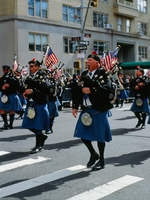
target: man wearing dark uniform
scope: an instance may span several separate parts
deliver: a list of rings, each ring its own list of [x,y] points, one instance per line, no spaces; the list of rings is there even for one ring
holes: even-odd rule
[[[34,59],[28,62],[29,66],[30,74],[25,80],[23,96],[27,101],[27,106],[24,115],[22,126],[22,128],[28,129],[34,133],[35,133],[36,140],[36,144],[34,148],[29,152],[32,154],[41,151],[43,145],[48,136],[46,134],[42,133],[42,130],[49,130],[49,114],[47,106],[48,99],[48,95],[50,88],[50,83],[45,72],[44,71],[40,69],[40,62],[34,58]]]
[[[54,77],[50,71],[48,73],[47,71],[47,76],[49,79],[51,85],[51,89],[48,94],[48,108],[50,115],[50,119],[49,117],[50,123],[50,131],[46,131],[46,134],[50,134],[53,133],[53,126],[55,117],[58,117],[59,116],[58,109],[57,96],[57,92],[56,79],[55,81]]]
[[[135,98],[133,103],[130,109],[135,115],[138,120],[138,121],[135,128],[139,128],[139,127],[143,129],[145,128],[146,115],[148,112],[148,114],[150,113],[149,102],[149,93],[147,91],[147,87],[149,83],[149,77],[145,76],[144,74],[144,70],[138,67],[136,71],[136,78],[132,79],[132,81],[130,83],[130,88],[132,92],[133,90],[134,96]]]
[[[20,84],[19,81],[13,73],[10,67],[11,66],[5,65],[1,68],[3,68],[3,72],[4,74],[0,79],[0,89],[1,93],[0,102],[0,113],[2,118],[4,122],[4,126],[0,129],[5,129],[5,130],[14,128],[13,127],[14,118],[15,112],[19,111],[18,112],[22,110],[22,106],[18,95],[18,92],[20,88]],[[7,111],[9,114],[10,120],[10,122],[8,125],[7,116]]]
[[[100,58],[96,55],[92,54],[88,56],[88,70],[83,72],[80,79],[77,93],[73,100],[74,104],[71,106],[73,107],[72,112],[73,116],[77,118],[77,113],[79,105],[81,105],[82,112],[80,114],[75,128],[74,137],[81,138],[82,141],[88,149],[90,153],[90,158],[88,164],[87,162],[87,167],[92,167],[92,170],[98,170],[103,169],[105,165],[104,160],[104,156],[105,142],[111,142],[112,138],[111,132],[108,120],[108,111],[114,106],[110,102],[113,98],[114,94],[112,91],[112,83],[108,73],[103,68],[99,68]],[[95,150],[92,145],[92,141],[97,141],[98,151],[99,149],[99,155]],[[98,161],[95,165],[96,159]]]

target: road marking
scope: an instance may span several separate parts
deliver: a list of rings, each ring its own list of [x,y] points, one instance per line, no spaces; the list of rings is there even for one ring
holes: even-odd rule
[[[66,200],[84,200],[82,199],[91,200],[99,200],[99,199],[111,194],[115,192],[139,181],[143,180],[143,178],[127,175],[120,178],[113,181],[112,181],[100,186],[93,189],[80,194]]]
[[[123,107],[119,108],[121,107],[117,108],[119,107],[116,107],[116,110],[130,110],[131,106],[132,105],[128,105],[124,104]],[[115,108],[115,107],[114,106],[114,108]]]
[[[2,156],[10,153],[11,152],[1,151],[0,152],[0,156]]]
[[[0,198],[5,197],[10,195],[15,194],[19,192],[27,190],[44,184],[47,183],[51,182],[58,179],[62,178],[78,173],[82,171],[87,167],[82,165],[78,165],[73,167],[68,168],[58,171],[57,171],[53,173],[40,176],[29,180],[25,181],[9,186],[2,188],[0,188]]]
[[[14,169],[20,167],[33,164],[48,160],[50,160],[50,158],[38,157],[36,158],[32,159],[34,158],[25,159],[25,160],[12,163],[0,166],[0,173],[3,172]]]

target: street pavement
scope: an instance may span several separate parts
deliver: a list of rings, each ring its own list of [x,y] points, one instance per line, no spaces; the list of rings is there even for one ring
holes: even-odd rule
[[[65,108],[59,112],[59,116],[55,120],[53,134],[49,134],[42,152],[31,155],[29,154],[30,148],[34,147],[35,143],[34,135],[29,130],[21,129],[22,120],[15,120],[14,125],[14,129],[2,131],[0,133],[0,199],[11,200],[102,200],[100,199],[107,200],[148,200],[150,196],[150,191],[149,187],[150,183],[150,129],[150,125],[146,124],[146,129],[134,129],[137,121],[130,109],[131,103],[127,103],[121,108],[115,108],[111,109],[112,115],[109,119],[113,137],[112,141],[110,143],[106,143],[105,156],[105,169],[98,171],[91,171],[90,167],[87,170],[86,165],[89,159],[89,153],[79,138],[74,138],[73,134],[77,119],[72,116],[71,112],[71,108]],[[2,120],[0,117],[0,126],[4,126]],[[97,144],[94,142],[95,149],[97,150]]]

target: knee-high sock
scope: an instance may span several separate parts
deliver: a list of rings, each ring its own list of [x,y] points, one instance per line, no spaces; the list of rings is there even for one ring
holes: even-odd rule
[[[125,100],[121,99],[121,106],[123,106],[124,101]]]
[[[99,142],[97,143],[100,155],[100,161],[103,162],[104,162],[104,155],[105,143]]]
[[[10,119],[10,127],[12,127],[14,120],[14,114],[11,114],[9,115]]]
[[[41,147],[42,140],[41,142],[42,138],[42,131],[38,130],[36,134],[37,143],[36,141],[36,143],[37,147]]]
[[[139,112],[134,112],[135,116],[137,117],[139,121],[141,121],[141,117]]]
[[[145,123],[146,117],[146,113],[142,113],[142,119],[144,125]]]
[[[50,130],[53,131],[52,128],[54,121],[54,117],[51,117],[50,120]]]
[[[1,116],[4,122],[4,124],[8,124],[7,119],[7,113],[3,113],[5,114],[1,114]]]
[[[81,138],[82,141],[88,149],[91,155],[95,154],[96,153],[94,148],[93,147],[92,142],[88,140],[82,139]]]

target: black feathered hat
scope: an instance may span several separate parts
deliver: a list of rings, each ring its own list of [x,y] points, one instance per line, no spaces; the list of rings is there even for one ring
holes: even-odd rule
[[[34,58],[28,62],[28,64],[32,64],[32,62],[35,66],[36,65],[40,67],[41,63],[42,62],[40,62],[35,58]]]
[[[87,58],[92,58],[97,61],[100,62],[100,59],[98,55],[94,54],[90,54]]]
[[[3,65],[2,68],[6,70],[9,70],[11,67],[7,65]]]

